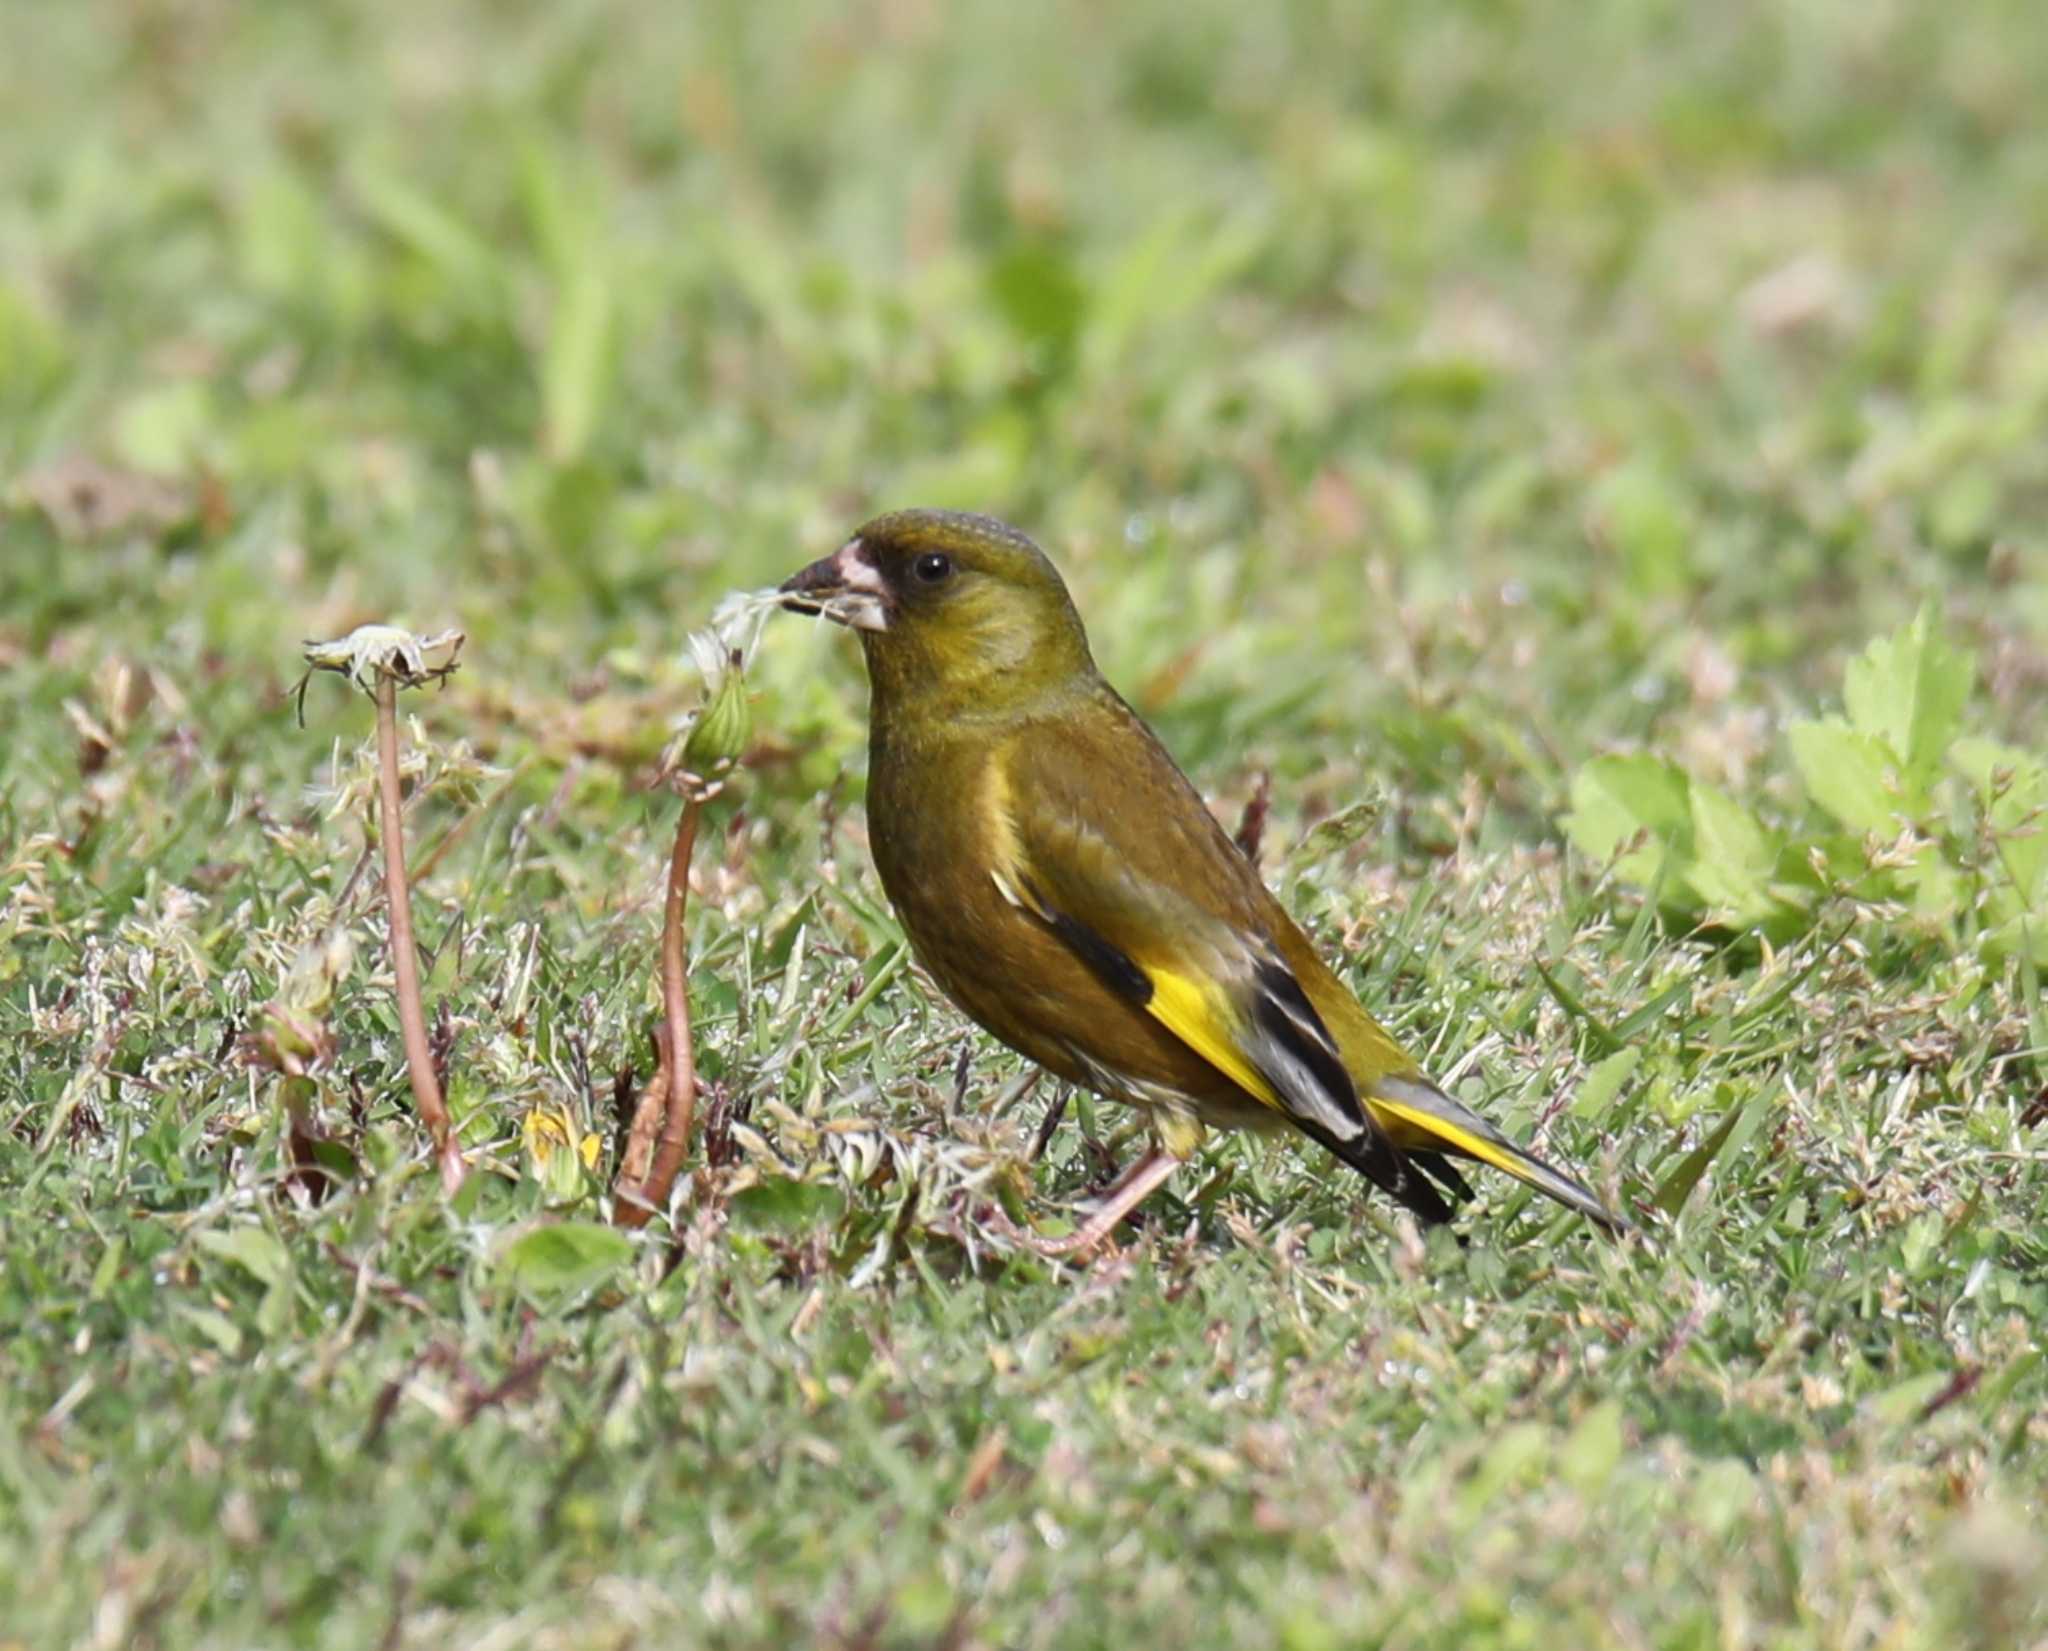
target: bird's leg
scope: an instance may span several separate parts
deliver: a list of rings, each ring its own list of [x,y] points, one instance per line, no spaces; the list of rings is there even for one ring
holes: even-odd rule
[[[1026,1159],[1027,1163],[1036,1164],[1043,1156],[1049,1146],[1053,1135],[1069,1104],[1071,1091],[1067,1086],[1062,1085],[1039,1126]]]
[[[1038,1252],[1048,1257],[1086,1256],[1105,1240],[1131,1211],[1170,1177],[1182,1160],[1157,1148],[1138,1161],[1111,1187],[1102,1204],[1076,1232],[1061,1239],[1032,1241]]]
[[[964,1108],[968,1087],[972,1070],[973,1038],[963,1039],[956,1058],[951,1111],[957,1116]]]

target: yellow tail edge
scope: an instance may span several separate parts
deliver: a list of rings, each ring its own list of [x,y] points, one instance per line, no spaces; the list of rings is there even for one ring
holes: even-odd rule
[[[1499,1169],[1616,1233],[1630,1226],[1578,1180],[1515,1144],[1484,1118],[1418,1076],[1398,1076],[1379,1079],[1363,1099],[1394,1146],[1403,1151],[1432,1151],[1465,1157]]]

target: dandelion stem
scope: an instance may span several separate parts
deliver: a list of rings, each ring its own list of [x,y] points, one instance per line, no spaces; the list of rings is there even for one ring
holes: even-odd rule
[[[664,1202],[686,1152],[694,1120],[696,1085],[686,981],[687,945],[685,927],[689,871],[701,807],[699,796],[685,797],[673,845],[666,897],[661,954],[661,970],[670,1077],[666,1119],[649,1182],[658,1202]]]
[[[695,789],[686,791],[672,848],[666,894],[660,958],[664,1016],[660,1067],[637,1108],[613,1215],[618,1225],[637,1228],[665,1206],[687,1151],[693,1127],[696,1087],[686,983],[686,914],[689,871],[703,798]],[[659,1136],[651,1141],[657,1104],[661,1107]],[[637,1173],[639,1164],[652,1155],[644,1176]]]
[[[418,1111],[430,1130],[444,1190],[451,1196],[461,1186],[466,1170],[434,1068],[422,1002],[403,843],[397,724],[397,676],[380,670],[375,691],[379,768],[380,831],[383,843],[390,940],[400,1020],[410,1081]]]

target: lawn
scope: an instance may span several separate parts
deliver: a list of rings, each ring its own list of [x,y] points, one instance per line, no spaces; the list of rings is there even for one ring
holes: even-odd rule
[[[2048,10],[2016,1],[1042,4],[13,0],[0,84],[0,1647],[1200,1647],[1904,1651],[2048,1643],[2048,212]],[[672,1217],[629,1237],[604,1226],[620,1095],[648,1076],[672,798],[655,774],[703,689],[686,642],[728,594],[777,581],[886,507],[987,509],[1033,532],[1067,572],[1102,662],[1231,826],[1271,775],[1263,870],[1361,994],[1455,1091],[1601,1186],[1643,1229],[1617,1244],[1491,1175],[1455,1232],[1424,1233],[1317,1149],[1216,1140],[1091,1269],[1049,1264],[1004,1238],[1008,1219],[1055,1230],[1143,1144],[1127,1114],[1080,1100],[1032,1165],[1047,1094],[921,980],[866,856],[860,659],[843,633],[777,617],[749,661],[753,743],[697,846],[689,961],[708,1123]],[[408,701],[408,826],[433,1037],[474,1174],[446,1199],[407,1088],[374,847],[371,706],[327,677],[294,710],[302,644],[374,620],[468,633],[460,673]],[[297,1173],[269,1038],[289,1012],[331,1043],[300,1084],[332,1181]]]

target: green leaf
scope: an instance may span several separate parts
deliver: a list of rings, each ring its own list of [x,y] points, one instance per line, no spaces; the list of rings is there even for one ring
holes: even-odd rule
[[[1709,1535],[1718,1536],[1753,1517],[1758,1501],[1756,1481],[1745,1463],[1733,1458],[1723,1458],[1705,1464],[1695,1480],[1689,1501],[1692,1517]]]
[[[1794,722],[1787,731],[1793,756],[1807,790],[1814,801],[1852,832],[1891,834],[1897,830],[1900,801],[1889,780],[1894,761],[1887,745],[1874,735],[1860,732],[1839,717]]]
[[[89,1288],[89,1300],[100,1301],[106,1298],[119,1274],[128,1249],[125,1235],[117,1235],[107,1243],[95,1268]]]
[[[1267,225],[1249,218],[1211,226],[1197,210],[1179,209],[1165,212],[1137,237],[1103,275],[1085,326],[1084,352],[1090,373],[1110,371],[1139,337],[1199,308],[1258,254]]]
[[[365,212],[387,233],[407,247],[438,274],[448,294],[472,313],[497,314],[503,300],[502,261],[494,245],[459,216],[383,165],[364,163],[354,169],[349,180]]]
[[[988,293],[995,310],[1022,336],[1033,342],[1062,349],[1073,340],[1088,306],[1088,293],[1070,259],[1056,244],[1041,241],[1020,243],[999,257],[988,270]]]
[[[594,1288],[630,1262],[635,1251],[632,1241],[617,1229],[596,1223],[567,1221],[532,1227],[509,1243],[501,1254],[501,1264],[519,1287],[539,1294],[563,1294]]]
[[[1908,1378],[1869,1397],[1862,1407],[1869,1416],[1881,1423],[1897,1426],[1913,1421],[1927,1405],[1954,1381],[1953,1373],[1946,1371],[1932,1371]]]
[[[198,1232],[195,1239],[200,1248],[242,1268],[263,1284],[275,1285],[289,1278],[292,1269],[289,1254],[279,1240],[261,1227],[244,1226],[223,1231],[215,1230]]]
[[[1909,1278],[1922,1275],[1940,1247],[1945,1230],[1943,1217],[1927,1211],[1908,1223],[1901,1241],[1901,1264]]]
[[[548,453],[557,462],[577,460],[587,447],[609,397],[614,362],[612,286],[596,255],[585,255],[569,270],[556,293],[542,366],[542,389]]]
[[[1522,1422],[1501,1427],[1492,1439],[1469,1480],[1459,1493],[1459,1501],[1469,1514],[1486,1509],[1503,1491],[1539,1477],[1551,1448],[1549,1430],[1536,1422]]]
[[[1911,894],[1913,913],[1916,918],[1936,925],[1946,932],[1962,908],[1965,896],[1963,875],[1934,844],[1927,844],[1919,850],[1911,864],[1897,872],[1901,886]]]
[[[1655,1207],[1675,1219],[1708,1168],[1727,1142],[1744,1112],[1754,1099],[1753,1095],[1734,1104],[1703,1142],[1685,1157],[1660,1186],[1653,1201]]]
[[[733,1219],[748,1227],[787,1230],[836,1225],[846,1209],[844,1193],[834,1187],[784,1178],[765,1180],[734,1195],[729,1206]]]
[[[1741,926],[1760,921],[1778,909],[1767,883],[1777,860],[1777,849],[1755,816],[1719,789],[1696,781],[1690,786],[1695,857],[1687,872],[1688,881],[1707,906]]]
[[[1682,856],[1690,846],[1692,819],[1687,776],[1672,763],[1647,755],[1599,757],[1583,766],[1574,778],[1571,794],[1572,807],[1562,823],[1573,845],[1596,862],[1614,861],[1616,875],[1637,886],[1654,884],[1667,852],[1675,850]],[[1639,833],[1648,835],[1646,844],[1621,853]]]
[[[1986,739],[1971,738],[1958,741],[1950,754],[1955,767],[1973,784],[1994,834],[1997,856],[2025,905],[2048,903],[2048,763],[2028,752]]]
[[[1689,999],[1694,991],[1695,981],[1682,977],[1658,992],[1654,997],[1640,1004],[1612,1028],[1617,1041],[1626,1042],[1639,1036],[1660,1020],[1672,1005]]]
[[[1610,1399],[1589,1409],[1562,1445],[1556,1463],[1561,1479],[1585,1496],[1604,1489],[1620,1462],[1624,1449],[1623,1409],[1619,1402]]]
[[[1689,545],[1694,533],[1692,504],[1681,484],[1655,464],[1641,459],[1612,471],[1597,488],[1593,500],[1594,515],[1605,537],[1621,555],[1631,588],[1642,594],[1659,595],[1682,589],[1689,577]]]
[[[187,469],[199,454],[216,420],[215,400],[206,382],[187,379],[145,390],[127,400],[115,415],[113,445],[123,461],[139,470],[161,474],[177,474]]]
[[[1927,808],[1927,787],[1957,730],[1974,678],[1974,659],[1968,651],[1954,647],[1935,631],[1931,609],[1923,607],[1914,620],[1891,636],[1873,641],[1847,668],[1843,693],[1850,721],[1859,732],[1884,740],[1899,764],[1906,808],[1916,815]]]
[[[2048,924],[2039,910],[2022,904],[2011,889],[1994,890],[1983,902],[1977,949],[1986,962],[1999,969],[2013,956],[2048,968]],[[2048,1041],[2038,1035],[2031,1040],[2034,1047],[2048,1049]],[[2034,1002],[2035,995],[2028,992],[2024,1000]]]
[[[1641,1060],[1642,1050],[1639,1045],[1616,1051],[1595,1064],[1581,1085],[1570,1106],[1575,1117],[1596,1118],[1605,1113]]]
[[[241,1330],[232,1319],[214,1309],[190,1304],[180,1304],[177,1310],[180,1315],[227,1356],[231,1358],[241,1355],[244,1339]]]
[[[602,172],[576,164],[576,151],[567,145],[550,141],[541,129],[527,132],[518,143],[517,183],[526,226],[535,247],[545,264],[559,276],[589,260],[591,246],[603,234],[610,211]]]

